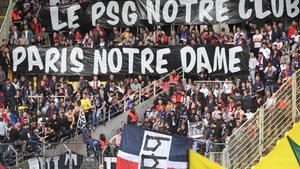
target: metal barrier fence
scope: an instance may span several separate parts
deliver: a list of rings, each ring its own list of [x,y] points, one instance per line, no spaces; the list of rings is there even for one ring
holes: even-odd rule
[[[208,88],[214,88],[214,85],[218,84],[221,90],[222,88],[223,90],[224,84],[228,84],[232,85],[233,83],[233,81],[221,81],[217,80],[215,81],[194,81],[195,84],[197,84],[197,87],[201,87],[202,84],[206,84]]]
[[[37,109],[39,109],[41,105],[41,99],[46,98],[43,96],[28,96],[28,98],[31,98],[36,100],[37,104]],[[52,99],[58,99],[58,100],[62,99],[64,104],[66,99],[65,96],[47,96],[50,97]]]
[[[14,1],[16,0],[10,0],[10,2],[5,15],[5,18],[1,26],[0,33],[1,31],[0,36],[0,44],[1,46],[4,39],[8,39],[9,34],[10,32],[10,28],[12,21],[11,13],[12,13],[14,7],[16,2]]]
[[[83,168],[96,169],[99,165],[103,163],[103,157],[102,152],[99,152],[98,158],[93,154],[88,157],[87,155],[86,144],[82,143],[51,143],[39,144],[38,152],[33,152],[30,148],[26,147],[26,154],[21,151],[21,147],[20,143],[18,144],[0,144],[0,150],[1,164],[6,160],[6,168],[16,168],[20,167],[23,169],[36,168],[36,167],[41,169],[61,167],[59,168],[70,168],[68,169],[77,168]]]
[[[300,70],[297,70],[292,77],[288,79],[274,95],[270,98],[269,102],[273,103],[272,105],[267,107],[267,102],[255,113],[253,118],[244,123],[241,127],[226,140],[226,148],[221,152],[211,152],[211,159],[220,163],[228,169],[249,169],[262,157],[269,153],[278,140],[290,129],[297,120],[299,115],[300,103]]]

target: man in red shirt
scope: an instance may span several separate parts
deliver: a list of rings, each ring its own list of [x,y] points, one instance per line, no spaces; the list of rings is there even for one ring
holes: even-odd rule
[[[34,32],[36,36],[40,35],[41,30],[42,28],[40,23],[38,23],[38,20],[36,16],[33,20],[33,24],[32,22],[31,27]]]
[[[169,78],[169,83],[174,83],[179,80],[180,76],[177,74],[176,70],[173,70],[172,73]]]

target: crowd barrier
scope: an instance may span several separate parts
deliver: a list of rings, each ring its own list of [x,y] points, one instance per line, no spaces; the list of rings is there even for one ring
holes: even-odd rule
[[[273,104],[268,107],[266,103],[255,113],[253,118],[244,123],[241,127],[226,140],[225,147],[222,152],[210,152],[210,159],[220,163],[228,169],[249,169],[262,157],[269,153],[278,140],[298,121],[300,106],[300,70],[294,73],[292,77],[287,80],[275,94],[271,97]]]
[[[84,168],[98,168],[99,165],[103,164],[104,160],[104,154],[100,151],[98,157],[93,154],[87,156],[86,144],[82,143],[43,143],[45,144],[40,143],[37,151],[33,151],[31,147],[29,146],[26,147],[26,153],[22,152],[20,144],[0,144],[1,153],[1,162],[3,162],[2,160],[6,160],[5,162],[6,168],[16,168],[20,167],[23,169],[38,168],[42,169],[53,168],[69,168],[69,169],[86,167]]]

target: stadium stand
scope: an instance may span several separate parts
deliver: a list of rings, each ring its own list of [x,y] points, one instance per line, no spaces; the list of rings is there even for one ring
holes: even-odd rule
[[[249,168],[270,151],[276,142],[296,121],[296,109],[299,109],[299,103],[300,29],[300,22],[296,19],[288,21],[283,19],[262,23],[254,21],[243,24],[229,25],[228,29],[214,30],[212,26],[201,25],[175,25],[173,29],[162,26],[136,28],[132,27],[120,28],[105,28],[99,23],[87,32],[73,29],[65,31],[48,31],[37,15],[40,8],[40,1],[0,1],[0,19],[3,23],[1,30],[0,75],[0,137],[1,147],[0,162],[5,166],[28,166],[27,160],[35,164],[39,161],[30,161],[36,157],[52,157],[70,152],[75,154],[85,167],[94,167],[103,162],[105,157],[115,157],[120,144],[120,139],[124,123],[169,134],[173,134],[194,139],[193,149],[230,169]],[[246,75],[239,74],[212,76],[205,67],[196,75],[185,74],[182,67],[160,76],[156,75],[128,75],[72,76],[40,74],[31,75],[24,72],[13,72],[12,51],[15,47],[33,45],[47,47],[79,47],[93,49],[100,49],[112,47],[149,47],[199,45],[217,46],[222,45],[246,46],[250,49],[249,54],[248,70]],[[87,155],[87,146],[82,142],[86,139],[86,134],[99,141],[100,155],[104,157],[94,163],[89,161],[99,154]],[[66,5],[79,1],[62,1]],[[85,131],[86,126],[90,133]]]

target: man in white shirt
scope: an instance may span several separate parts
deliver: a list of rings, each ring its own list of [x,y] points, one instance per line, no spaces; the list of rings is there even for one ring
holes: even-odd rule
[[[201,87],[200,92],[202,92],[205,96],[205,98],[208,94],[208,90],[209,91],[206,85],[207,84],[202,84],[202,89]]]
[[[299,43],[300,45],[300,31],[298,34],[297,31],[295,31],[293,35],[291,37],[292,41],[293,39],[294,44],[292,45],[292,49],[290,50],[295,51],[298,45]]]
[[[262,44],[263,37],[261,33],[260,35],[260,31],[257,29],[256,28],[255,33],[253,36],[254,49],[260,50],[258,49],[261,48]]]
[[[6,123],[5,122],[1,116],[0,119],[0,140],[3,140],[7,134],[7,132],[8,128]]]
[[[224,90],[226,94],[230,94],[232,90],[232,83],[228,82],[230,83],[226,82],[223,84],[223,92]],[[225,79],[225,81],[228,81],[228,79]]]
[[[97,76],[93,76],[93,80],[91,81],[89,85],[95,90],[99,88],[101,84],[101,82],[99,81]]]
[[[250,53],[249,66],[249,80],[251,80],[253,85],[256,83],[255,76],[256,72],[256,68],[259,64],[259,63],[256,58],[253,52]]]
[[[246,111],[245,115],[246,115],[248,120],[252,119],[254,117],[254,113],[251,112],[251,109],[246,109]]]
[[[288,64],[287,64],[285,59],[283,58],[281,58],[280,70],[283,72],[284,71],[285,71]]]
[[[272,97],[272,95],[270,91],[268,89],[266,92],[267,99],[266,102],[266,109],[270,109],[271,108],[275,105],[276,101],[276,98]]]
[[[237,29],[237,31],[234,35],[234,43],[236,44],[238,40],[241,36],[245,37],[245,35],[238,26]]]
[[[271,51],[268,47],[267,49],[267,46],[264,42],[262,45],[262,48],[260,48],[259,52],[263,52],[262,53],[266,60],[269,60],[270,58]]]
[[[267,33],[269,36],[269,40],[272,41],[274,40],[272,38],[273,30],[271,25],[268,25],[267,28]]]
[[[295,43],[299,43],[300,41],[300,37],[299,32],[298,34],[296,30],[295,33],[291,36],[291,40],[292,38]]]
[[[275,66],[273,66],[271,62],[268,62],[268,66],[264,69],[264,73],[267,73],[269,68],[270,67],[271,67],[273,72],[276,72],[277,68],[276,70]]]
[[[133,92],[135,92],[141,90],[142,88],[140,83],[138,83],[138,79],[134,79],[134,81],[130,86]]]
[[[281,41],[277,38],[275,42],[274,41],[273,46],[277,46],[277,49],[280,50],[281,50],[283,46],[283,42]]]

